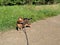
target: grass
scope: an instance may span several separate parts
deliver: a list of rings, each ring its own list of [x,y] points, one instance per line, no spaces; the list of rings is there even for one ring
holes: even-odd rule
[[[60,5],[59,7],[60,4],[55,4],[57,5],[44,5],[38,6],[32,5],[28,5],[20,6],[22,5],[18,6],[17,5],[15,6],[0,6],[0,31],[5,31],[6,30],[15,28],[16,24],[15,26],[17,20],[19,16],[22,17],[34,18],[32,19],[32,23],[33,22],[37,20],[44,19],[44,18],[54,16],[59,14],[60,12]]]

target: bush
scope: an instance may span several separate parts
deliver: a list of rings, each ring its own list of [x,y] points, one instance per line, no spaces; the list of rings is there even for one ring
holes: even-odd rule
[[[55,2],[56,3],[60,3],[60,0],[0,0],[0,5],[9,5],[7,4],[12,5],[18,5],[31,4],[37,4],[38,5],[47,3],[46,4],[48,4],[48,3],[53,4]]]

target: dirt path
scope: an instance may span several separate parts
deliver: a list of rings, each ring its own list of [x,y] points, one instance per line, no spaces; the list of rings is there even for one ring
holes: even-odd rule
[[[32,28],[30,30],[29,28],[26,30],[27,34],[27,35],[26,34],[26,33],[22,32],[24,31],[20,31],[12,30],[4,33],[0,33],[0,45],[26,45],[30,44],[28,45],[60,45],[60,15],[58,16],[52,17],[45,20],[41,20],[37,22],[35,22],[32,24]],[[28,36],[28,40],[27,41],[27,37],[25,37]],[[28,44],[27,44],[27,43],[28,43]]]

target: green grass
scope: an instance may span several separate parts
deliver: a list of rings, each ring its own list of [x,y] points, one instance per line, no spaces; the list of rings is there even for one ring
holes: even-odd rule
[[[18,5],[14,6],[0,6],[0,31],[4,31],[10,29],[8,30],[13,29],[14,29],[16,25],[16,20],[17,22],[18,17],[24,17],[33,18],[32,21],[33,22],[37,20],[44,19],[44,18],[54,16],[59,14],[60,12],[60,5],[59,7],[60,4],[55,4],[57,5],[43,5],[39,6],[31,5],[17,6]]]

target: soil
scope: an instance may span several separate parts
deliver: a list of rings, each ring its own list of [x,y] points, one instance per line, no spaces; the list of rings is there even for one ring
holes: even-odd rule
[[[32,26],[31,28],[26,28],[26,30],[22,31],[24,30],[20,30],[18,31],[14,29],[13,29],[10,31],[4,32],[0,32],[0,45],[60,45],[60,15],[52,17],[51,17],[44,20],[40,20],[36,22],[32,23],[31,27]],[[27,32],[24,32],[25,31]]]

